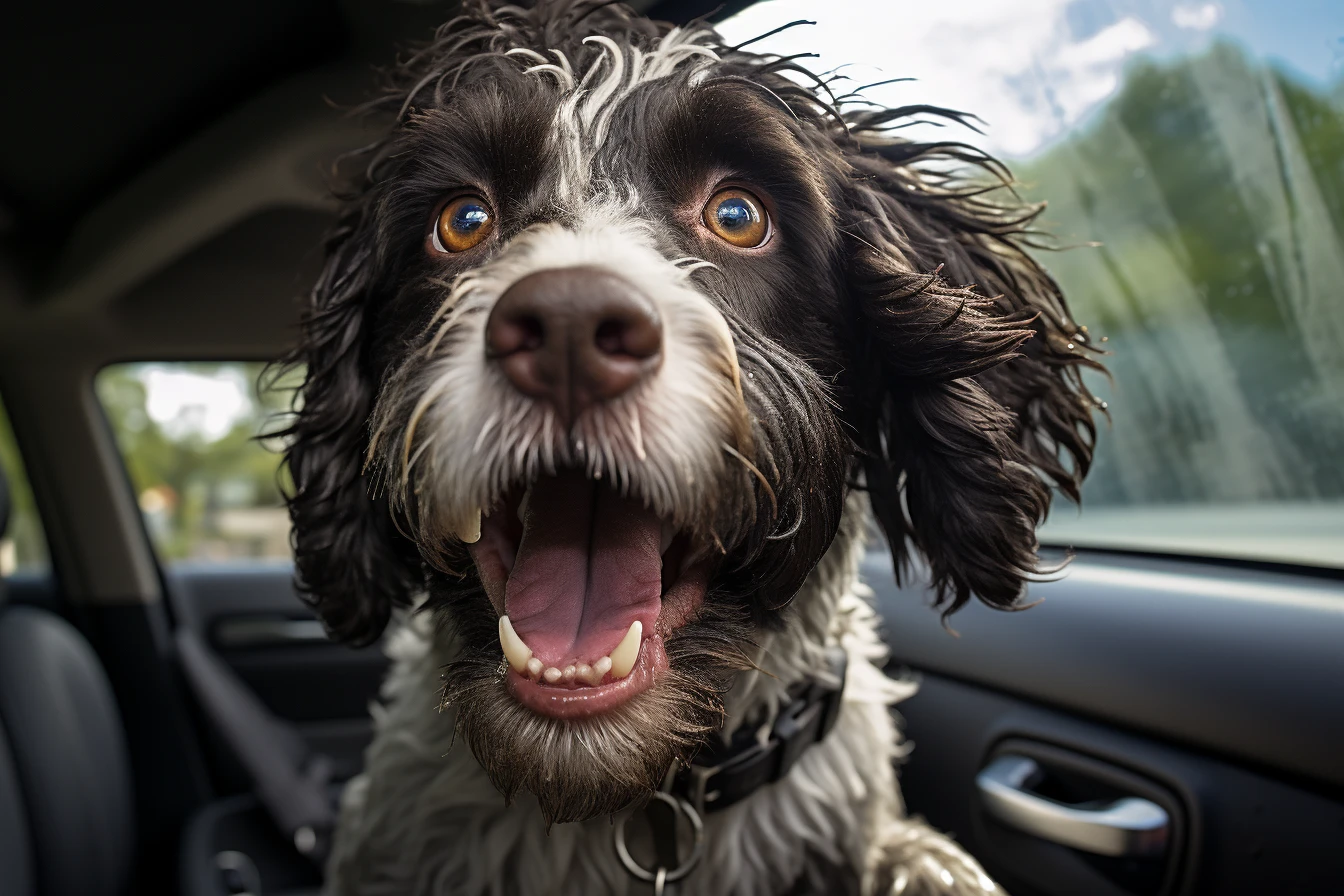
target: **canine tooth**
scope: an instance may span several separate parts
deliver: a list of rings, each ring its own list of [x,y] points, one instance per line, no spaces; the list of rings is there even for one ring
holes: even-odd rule
[[[630,628],[620,643],[610,654],[611,666],[611,673],[615,679],[622,679],[629,675],[635,664],[640,650],[642,634],[642,623],[637,620],[632,623]]]
[[[540,678],[544,668],[544,666],[541,661],[534,657],[528,660],[526,668],[528,673],[534,678]]]
[[[565,681],[572,682],[576,676],[577,672],[576,666],[572,665],[568,665],[563,670],[562,675]]]
[[[670,523],[665,523],[662,527],[660,549],[660,556],[666,553],[675,537],[676,533]]]
[[[521,674],[527,669],[532,658],[532,652],[517,634],[512,625],[507,615],[502,615],[499,620],[499,637],[504,654],[513,670]]]
[[[468,516],[457,533],[461,541],[468,544],[475,544],[481,538],[481,523],[482,513],[480,507],[469,512]]]
[[[543,677],[549,683],[554,683],[560,680],[563,674],[561,670],[555,667],[549,667],[544,670]]]
[[[528,487],[519,503],[517,510],[517,517],[520,523],[525,523],[526,519],[526,513],[530,497],[532,493],[532,488]]]

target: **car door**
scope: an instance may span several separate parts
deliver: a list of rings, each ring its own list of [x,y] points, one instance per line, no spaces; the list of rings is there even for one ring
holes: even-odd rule
[[[1344,584],[1333,576],[1177,558],[1080,550],[1059,580],[1031,586],[1029,610],[1005,615],[977,605],[954,617],[955,634],[941,627],[919,587],[895,587],[888,558],[870,553],[864,576],[874,584],[893,654],[890,672],[919,678],[919,693],[898,708],[913,749],[900,774],[909,809],[960,840],[1011,893],[1056,896],[1067,894],[1332,893],[1344,871],[1344,700]]]
[[[1333,6],[1080,0],[1066,4],[868,4],[841,1],[825,4],[758,4],[720,24],[731,43],[749,39],[793,17],[817,20],[753,45],[779,54],[816,53],[815,69],[858,63],[835,74],[844,87],[887,78],[915,78],[863,89],[862,99],[891,107],[922,102],[981,114],[981,132],[946,127],[937,133],[1005,158],[1026,196],[1041,201],[1039,257],[1061,284],[1080,336],[1110,371],[1087,381],[1098,397],[1098,444],[1080,511],[1061,496],[1041,534],[1045,571],[1024,595],[1022,612],[1000,613],[974,603],[942,625],[915,567],[898,584],[885,548],[875,544],[864,565],[892,648],[891,673],[919,679],[919,694],[897,707],[912,747],[900,774],[909,809],[960,840],[1010,892],[1031,895],[1339,893],[1344,875],[1344,472],[1344,309],[1335,272],[1344,272],[1344,97],[1337,49],[1344,18]]]
[[[358,772],[371,731],[369,704],[376,698],[387,662],[378,644],[354,650],[328,640],[321,624],[295,591],[289,544],[289,519],[283,503],[277,443],[256,437],[281,427],[289,395],[285,381],[257,389],[267,365],[257,362],[142,362],[106,366],[97,375],[94,388],[120,452],[163,575],[164,590],[176,625],[192,633],[281,724],[299,734],[311,752],[330,760],[329,775],[338,783]],[[204,741],[215,768],[228,779],[228,790],[251,787],[233,752],[218,737]]]

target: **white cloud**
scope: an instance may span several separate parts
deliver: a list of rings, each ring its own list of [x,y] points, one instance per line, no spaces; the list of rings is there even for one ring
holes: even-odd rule
[[[1172,9],[1171,20],[1179,28],[1204,31],[1213,28],[1222,18],[1222,9],[1217,3],[1205,3],[1198,6],[1177,6]]]
[[[986,122],[986,136],[972,141],[1007,155],[1027,155],[1066,130],[1118,88],[1122,68],[1129,56],[1154,44],[1155,34],[1139,19],[1127,16],[1085,39],[1074,38],[1065,13],[1074,0],[938,0],[916,3],[881,0],[836,0],[820,5],[813,0],[772,0],[754,5],[720,25],[728,43],[741,42],[794,19],[814,19],[818,25],[797,27],[753,46],[782,54],[816,52],[821,58],[804,61],[818,73],[853,63],[843,73],[856,85],[894,77],[914,77],[917,82],[888,85],[865,92],[868,99],[890,106],[929,103],[976,114]]]
[[[225,436],[236,423],[251,411],[252,403],[245,378],[228,370],[212,376],[151,366],[140,375],[146,391],[146,412],[171,437],[177,439],[196,433],[209,442]]]

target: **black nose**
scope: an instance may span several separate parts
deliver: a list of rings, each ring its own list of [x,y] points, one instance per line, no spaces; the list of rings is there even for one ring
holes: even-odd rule
[[[566,427],[591,405],[619,396],[656,370],[661,360],[662,326],[652,302],[629,282],[612,273],[592,268],[577,267],[542,270],[520,279],[497,300],[486,325],[486,352],[515,387],[525,394],[552,404]]]

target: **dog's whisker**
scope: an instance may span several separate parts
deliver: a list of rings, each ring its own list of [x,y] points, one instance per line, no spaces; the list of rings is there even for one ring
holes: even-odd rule
[[[640,423],[639,407],[633,403],[629,404],[629,425],[634,452],[636,457],[641,461],[647,460],[647,454],[644,448]]]
[[[485,441],[498,423],[500,419],[500,411],[496,410],[490,414],[481,429],[473,446],[473,453],[479,454]]]

